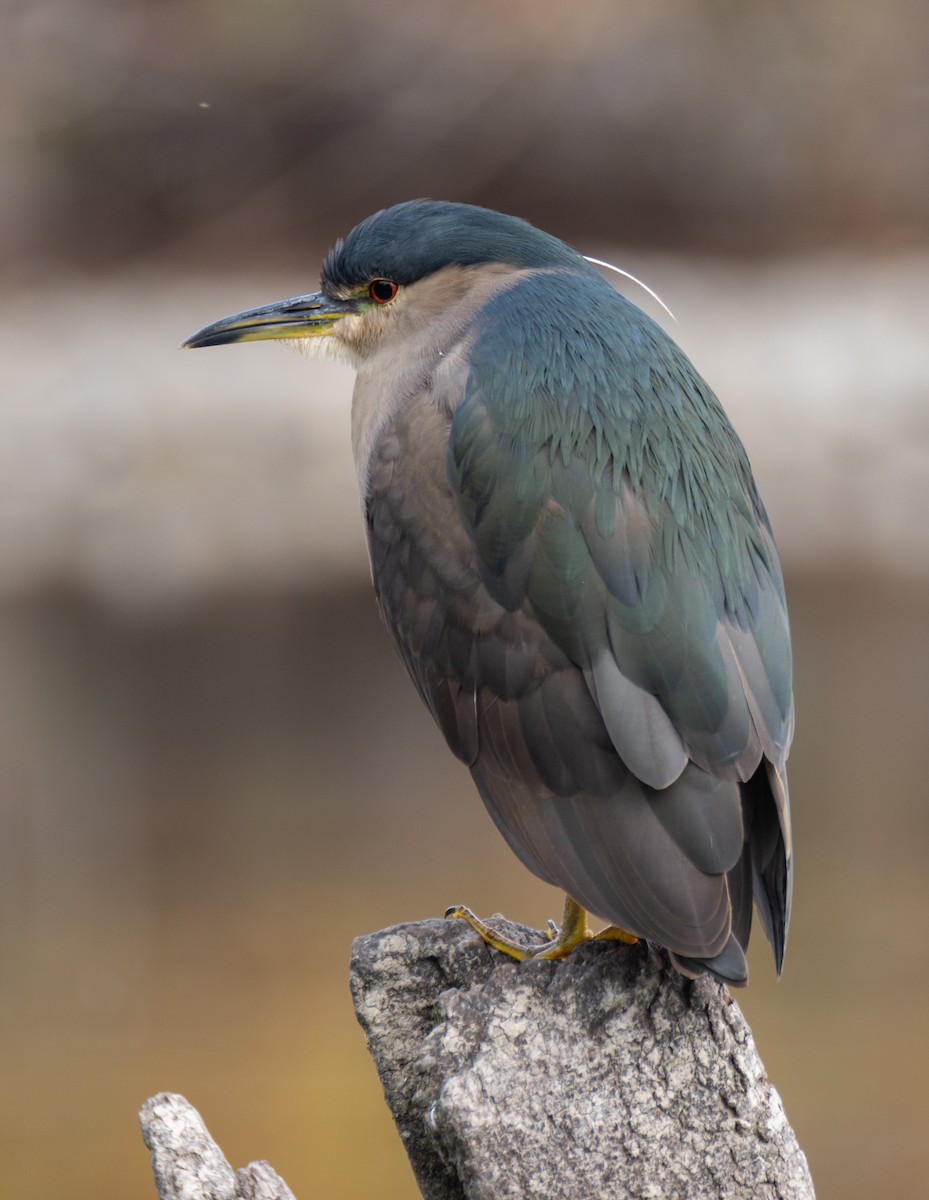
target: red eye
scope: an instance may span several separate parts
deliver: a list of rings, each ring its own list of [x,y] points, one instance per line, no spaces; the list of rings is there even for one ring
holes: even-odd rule
[[[371,299],[379,304],[386,304],[392,300],[396,295],[399,289],[398,285],[394,282],[387,279],[379,278],[374,280],[369,284],[368,293]]]

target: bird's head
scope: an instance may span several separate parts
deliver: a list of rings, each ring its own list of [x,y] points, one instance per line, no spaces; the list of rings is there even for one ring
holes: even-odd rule
[[[318,338],[356,363],[367,358],[391,329],[407,334],[452,308],[465,306],[469,292],[483,293],[503,286],[506,277],[523,271],[566,268],[587,273],[593,271],[584,258],[561,241],[518,218],[471,205],[423,200],[402,203],[369,216],[334,246],[324,261],[320,291],[247,310],[218,320],[195,333],[183,345],[192,348],[247,341],[295,339],[313,346]]]

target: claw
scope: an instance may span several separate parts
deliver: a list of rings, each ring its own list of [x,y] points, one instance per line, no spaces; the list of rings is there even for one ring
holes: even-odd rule
[[[445,911],[446,919],[462,919],[476,931],[486,944],[519,961],[524,961],[535,956],[539,949],[544,947],[525,947],[495,930],[465,906],[454,906]]]
[[[593,938],[587,927],[586,912],[571,897],[566,897],[562,922],[559,929],[552,920],[548,922],[547,941],[541,944],[525,946],[498,932],[464,906],[454,906],[445,911],[446,918],[464,920],[479,934],[486,944],[519,961],[533,959],[556,960],[564,958],[580,944]],[[635,939],[630,935],[611,928],[604,935],[620,940]]]

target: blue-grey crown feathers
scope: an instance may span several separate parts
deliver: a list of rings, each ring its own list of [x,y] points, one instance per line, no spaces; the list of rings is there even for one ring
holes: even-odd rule
[[[405,285],[426,277],[446,267],[500,263],[519,268],[572,267],[586,271],[591,270],[582,256],[558,239],[515,217],[472,205],[417,199],[379,211],[359,224],[328,253],[323,266],[322,281],[324,288],[337,289],[360,287],[373,278],[384,277]]]

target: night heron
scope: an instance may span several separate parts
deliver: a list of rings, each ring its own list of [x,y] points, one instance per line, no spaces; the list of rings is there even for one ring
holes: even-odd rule
[[[188,348],[262,339],[297,339],[335,351],[358,369],[352,407],[352,435],[377,601],[394,644],[453,752],[466,764],[497,827],[526,867],[567,894],[562,927],[539,947],[519,948],[464,909],[457,909],[490,943],[517,956],[561,957],[587,937],[586,909],[611,922],[607,935],[663,945],[679,971],[744,984],[753,899],[780,973],[790,910],[792,860],[785,762],[793,726],[789,629],[778,552],[744,450],[712,392],[677,345],[573,248],[517,218],[463,204],[419,201],[396,205],[364,220],[328,253],[317,292],[224,317],[188,339]]]

